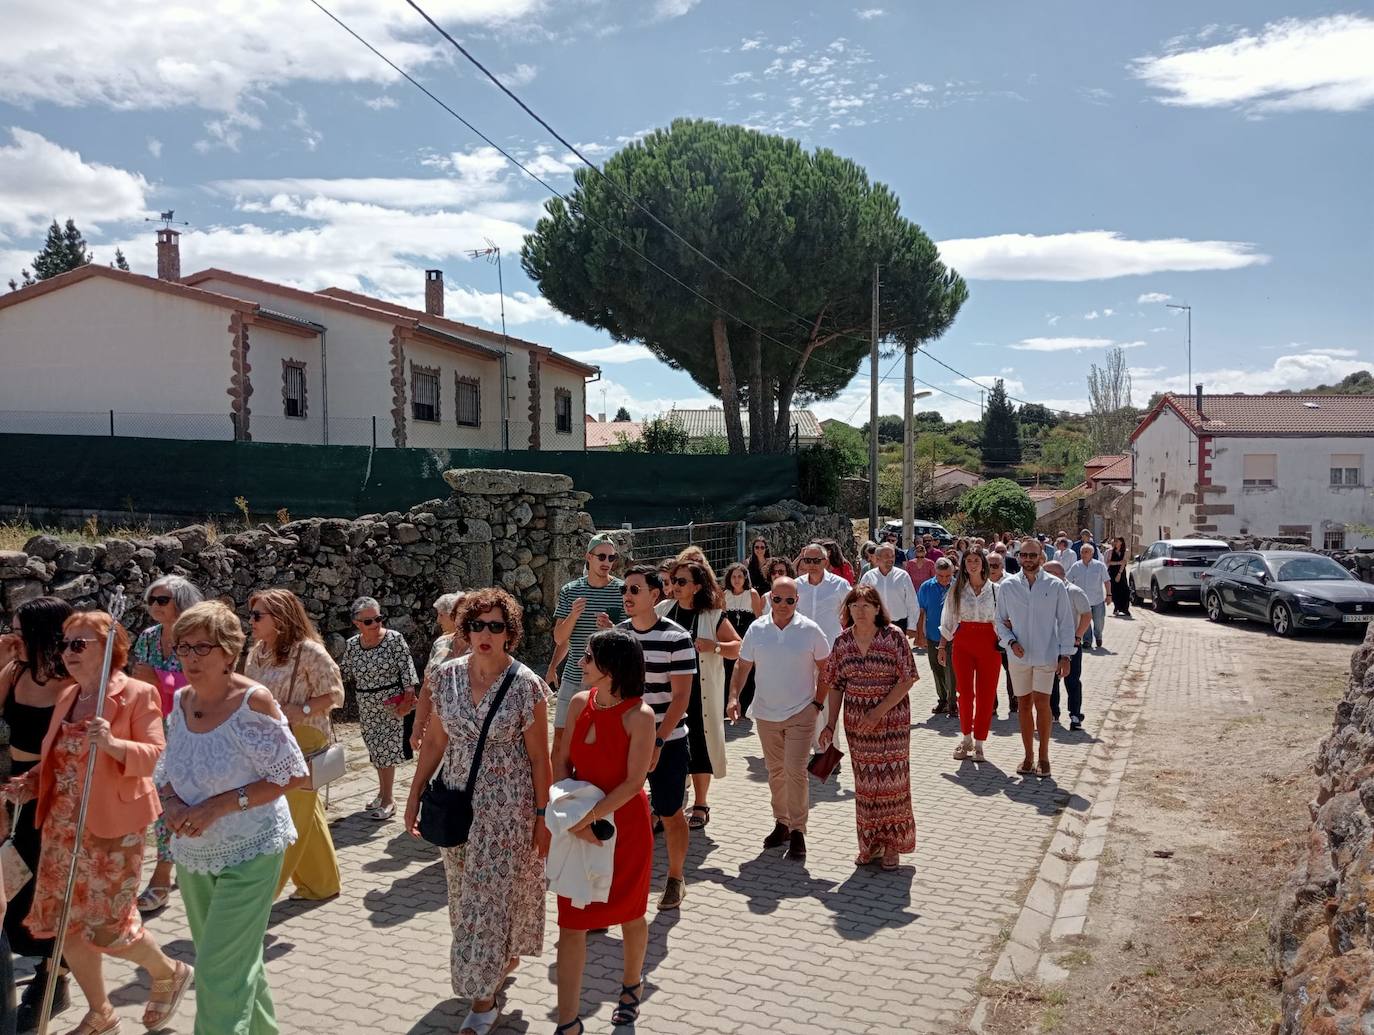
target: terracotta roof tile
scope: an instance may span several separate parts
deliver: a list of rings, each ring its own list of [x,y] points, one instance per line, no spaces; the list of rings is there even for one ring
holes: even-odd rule
[[[622,434],[631,442],[641,439],[644,423],[637,421],[603,422],[592,420],[585,424],[585,441],[587,449],[609,448],[618,444]]]
[[[1197,413],[1193,396],[1168,393],[1132,435],[1134,439],[1165,405],[1172,409],[1194,432],[1222,436],[1237,435],[1374,436],[1374,396],[1332,395],[1254,395],[1244,394],[1204,395],[1201,419]]]

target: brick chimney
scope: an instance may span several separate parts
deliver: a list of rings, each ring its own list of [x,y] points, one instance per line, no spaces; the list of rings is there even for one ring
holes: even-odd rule
[[[425,311],[430,315],[441,317],[444,315],[444,290],[443,271],[438,269],[430,269],[425,271]]]
[[[157,273],[159,280],[180,281],[179,231],[168,228],[157,230]]]
[[[1199,418],[1203,418],[1203,384],[1196,384],[1196,411]]]

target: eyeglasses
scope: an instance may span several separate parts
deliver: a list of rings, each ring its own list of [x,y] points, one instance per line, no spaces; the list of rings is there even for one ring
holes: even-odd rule
[[[249,619],[254,622],[259,621],[265,618],[270,617],[267,612],[256,610],[249,610]]]
[[[621,589],[622,595],[638,595],[643,591],[647,591],[647,586],[642,586],[638,584],[624,584]]]
[[[767,544],[762,542],[758,542],[753,545],[754,551],[767,550]]]
[[[504,633],[508,627],[507,622],[500,620],[485,621],[474,619],[465,623],[465,629],[470,634],[480,633],[485,630],[495,634]]]
[[[170,595],[159,594],[148,597],[148,604],[158,606],[165,606],[171,603],[174,598]]]
[[[823,563],[824,558],[812,557],[802,557],[799,559],[801,564],[818,564]]]
[[[1042,556],[1040,551],[1018,551],[1018,556],[1022,558],[1038,558]]]
[[[80,654],[84,652],[88,646],[95,642],[93,639],[85,638],[75,638],[70,640],[66,639],[61,640],[59,644],[61,652],[66,653]]]
[[[688,586],[692,581],[683,577],[673,577],[671,580],[672,585],[679,587]]]
[[[197,657],[206,657],[209,653],[215,649],[217,645],[203,642],[194,644],[184,643],[178,643],[174,645],[173,650],[176,655],[183,658],[190,656],[193,652]]]
[[[795,597],[784,597],[773,595],[775,596],[771,596],[771,603],[778,604],[793,605],[797,602]]]
[[[593,553],[592,557],[598,561],[604,563],[612,563],[618,559],[619,554],[614,552],[605,554],[601,553]]]
[[[364,618],[356,619],[354,620],[363,626],[369,627],[375,624],[379,625],[385,620],[380,616],[372,618]]]

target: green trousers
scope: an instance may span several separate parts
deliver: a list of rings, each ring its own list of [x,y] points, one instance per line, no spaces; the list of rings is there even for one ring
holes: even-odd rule
[[[279,1035],[263,958],[264,938],[282,867],[282,854],[262,855],[214,874],[195,873],[178,866],[178,881],[196,951],[194,1035]]]

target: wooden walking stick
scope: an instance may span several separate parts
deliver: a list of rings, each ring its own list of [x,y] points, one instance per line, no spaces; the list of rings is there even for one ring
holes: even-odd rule
[[[75,836],[61,911],[55,933],[37,1035],[47,1035],[57,982],[61,967],[62,954],[74,890],[96,759],[96,748],[88,744],[87,760],[75,827]],[[115,631],[113,623],[106,641],[94,719],[102,719],[111,671]],[[116,586],[107,606],[114,623],[121,621],[126,608],[126,599],[122,588]]]

